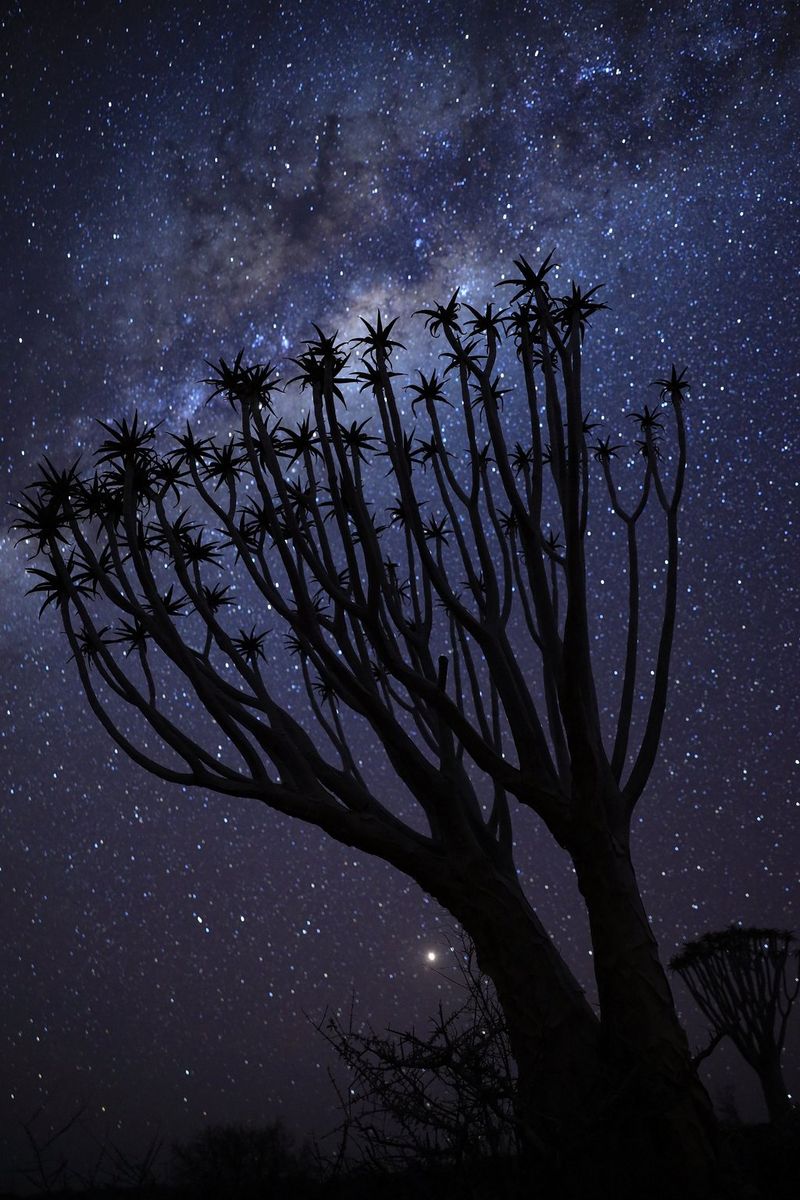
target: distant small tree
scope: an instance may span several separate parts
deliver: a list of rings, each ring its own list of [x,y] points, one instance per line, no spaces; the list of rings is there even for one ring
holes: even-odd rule
[[[796,940],[790,932],[771,928],[743,928],[732,926],[726,930],[709,933],[685,946],[671,961],[670,967],[680,975],[700,1009],[711,1023],[714,1042],[728,1036],[746,1061],[756,1072],[760,1080],[770,1118],[774,1120],[783,1115],[791,1106],[780,1063],[791,1008],[800,990],[800,977],[797,970]]]

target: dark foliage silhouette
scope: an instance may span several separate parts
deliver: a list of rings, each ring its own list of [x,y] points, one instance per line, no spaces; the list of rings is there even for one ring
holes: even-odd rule
[[[745,928],[732,926],[725,930],[709,933],[685,945],[682,951],[671,959],[670,965],[682,978],[698,1006],[711,1024],[712,1046],[727,1036],[759,1077],[770,1118],[776,1121],[789,1111],[791,1103],[781,1068],[781,1059],[790,1011],[800,989],[800,975],[797,968],[796,940],[790,932],[771,928]]]
[[[15,1170],[26,1189],[35,1188],[35,1195],[76,1194],[88,1196],[129,1195],[154,1195],[158,1187],[158,1168],[164,1143],[158,1135],[154,1135],[142,1152],[134,1155],[126,1151],[107,1133],[100,1137],[87,1121],[84,1109],[79,1109],[54,1128],[47,1128],[45,1109],[41,1108],[22,1124],[30,1157]]]
[[[503,1014],[490,980],[480,971],[473,946],[465,938],[454,960],[461,1001],[446,1012],[442,1004],[424,1031],[389,1029],[383,1034],[357,1026],[352,1007],[347,1022],[327,1014],[316,1027],[336,1053],[346,1079],[335,1084],[343,1116],[336,1159],[339,1168],[360,1163],[388,1172],[406,1170],[413,1165],[445,1172],[452,1181],[460,1180],[461,1194],[470,1195],[476,1177],[492,1176],[497,1197],[504,1194],[499,1182],[506,1174],[511,1185],[510,1165],[520,1157],[519,1131],[514,1114],[516,1072]]]
[[[176,1181],[180,1191],[194,1200],[221,1200],[224,1196],[237,1200],[297,1200],[317,1194],[318,1188],[309,1151],[295,1148],[294,1140],[279,1121],[262,1128],[250,1128],[237,1124],[207,1127],[190,1141],[173,1147]]]
[[[560,1132],[614,1102],[621,1152],[636,1137],[687,1187],[702,1190],[714,1154],[710,1102],[694,1074],[629,853],[631,820],[657,755],[666,701],[676,612],[680,506],[686,465],[684,406],[689,384],[677,368],[656,381],[658,400],[631,415],[637,437],[618,476],[623,446],[599,435],[581,397],[584,344],[591,318],[602,309],[597,287],[552,293],[550,256],[536,269],[522,256],[504,286],[509,306],[475,308],[453,296],[420,311],[443,365],[408,384],[409,421],[395,389],[396,321],[376,316],[348,346],[318,328],[295,360],[293,383],[311,400],[308,413],[294,420],[273,365],[220,360],[205,382],[230,413],[229,437],[202,436],[190,426],[166,436],[137,417],[105,424],[92,466],[58,468],[47,459],[20,504],[15,528],[45,565],[32,568],[41,609],[58,611],[89,705],[122,751],[161,779],[263,802],[391,863],[439,900],[473,938],[481,966],[494,981],[518,1069],[517,1111],[527,1146],[545,1147],[558,1163]],[[529,807],[571,858],[590,921],[600,1023],[521,889],[514,860],[514,810]],[[588,579],[609,560],[590,534],[590,494],[595,479],[622,532],[628,593],[626,649],[614,675],[599,683],[594,672]],[[641,588],[640,529],[647,512],[649,545],[660,513],[664,530],[661,610],[649,616]],[[366,729],[399,781],[394,804],[353,750],[356,726]],[[341,420],[347,400],[367,394],[373,414],[368,420]],[[273,663],[292,655],[299,688],[284,690]],[[379,493],[389,479],[395,499],[387,506]],[[194,698],[195,716],[186,716],[186,692]],[[600,711],[617,714],[609,731]]]

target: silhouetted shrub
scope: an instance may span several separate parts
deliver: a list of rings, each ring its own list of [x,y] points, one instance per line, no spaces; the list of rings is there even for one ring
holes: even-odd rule
[[[279,1120],[263,1128],[251,1128],[238,1124],[212,1126],[203,1130],[187,1143],[174,1145],[177,1182],[183,1194],[197,1200],[293,1200],[317,1194],[310,1155],[305,1148],[296,1149],[293,1138]]]
[[[413,1180],[419,1195],[426,1195],[429,1185],[437,1196],[458,1184],[462,1196],[507,1194],[498,1177],[511,1176],[522,1145],[515,1116],[516,1070],[501,1006],[489,978],[479,968],[473,943],[464,935],[458,948],[453,946],[456,981],[463,995],[449,1011],[441,1004],[425,1031],[389,1029],[384,1033],[358,1028],[352,1008],[347,1020],[327,1016],[316,1026],[335,1051],[346,1073],[346,1083],[336,1085],[343,1116],[337,1160],[338,1167],[368,1166],[386,1178]]]

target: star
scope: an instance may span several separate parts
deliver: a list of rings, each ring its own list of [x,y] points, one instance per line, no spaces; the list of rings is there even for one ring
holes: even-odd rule
[[[646,384],[678,362],[692,378],[676,653],[661,752],[634,831],[636,868],[665,961],[685,939],[734,923],[785,926],[797,911],[799,785],[793,716],[797,674],[796,460],[790,435],[787,306],[798,306],[792,235],[797,36],[794,8],[724,0],[708,9],[584,0],[564,6],[509,0],[497,22],[492,4],[437,3],[267,5],[104,5],[102,24],[69,0],[60,5],[7,5],[0,40],[5,154],[2,454],[9,502],[18,498],[45,453],[63,468],[98,443],[97,421],[139,417],[181,436],[189,419],[205,434],[227,434],[225,406],[206,405],[205,360],[276,362],[285,380],[314,323],[343,340],[364,334],[359,319],[396,318],[398,388],[444,367],[414,311],[458,297],[481,311],[520,253],[537,263],[555,246],[559,288],[603,282],[608,311],[592,316],[583,371],[587,402],[615,445],[631,439],[626,413],[654,402]],[[168,1143],[211,1123],[285,1121],[301,1133],[330,1128],[337,1109],[322,1048],[305,1018],[355,1001],[358,1018],[402,1028],[438,1002],[435,950],[418,950],[453,921],[402,874],[264,808],[157,782],[116,750],[88,709],[54,613],[25,593],[25,548],[0,535],[2,693],[0,755],[4,800],[0,1053],[8,1086],[0,1095],[0,1163],[25,1159],[22,1123],[41,1108],[40,1126],[52,1132],[83,1106],[95,1134],[113,1126],[134,1154],[158,1131]],[[531,827],[516,849],[521,885],[593,1000],[596,996],[584,910],[559,850]],[[604,713],[615,706],[627,582],[624,540],[600,503],[592,536],[592,631]],[[399,812],[408,801],[373,741],[358,729],[353,754]],[[703,1065],[718,1094],[734,1085],[744,1113],[759,1115],[745,1072],[714,1057]],[[172,700],[215,754],[226,752],[198,705],[177,685]],[[305,694],[296,655],[270,662],[270,684],[284,697]],[[662,543],[644,544],[645,602],[664,562]],[[368,393],[351,390],[346,425],[375,416]],[[282,420],[300,421],[305,400],[289,389],[275,406]],[[678,999],[695,1045],[705,1030],[678,984]],[[448,448],[457,446],[457,419],[444,406]],[[786,1054],[798,1064],[799,1021]],[[398,965],[397,945],[418,947]],[[252,637],[274,624],[263,612]]]

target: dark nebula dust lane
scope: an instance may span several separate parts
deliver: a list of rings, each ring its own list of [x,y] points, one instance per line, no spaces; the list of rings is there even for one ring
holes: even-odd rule
[[[225,422],[205,407],[204,360],[237,354],[287,364],[315,323],[352,338],[360,316],[398,316],[406,372],[432,365],[432,350],[414,310],[455,290],[471,303],[485,302],[520,252],[533,261],[555,247],[560,281],[604,282],[609,310],[595,316],[587,341],[587,399],[597,413],[616,424],[672,362],[687,366],[692,383],[678,642],[662,753],[642,805],[635,853],[646,899],[666,957],[686,939],[733,922],[798,927],[797,578],[797,170],[791,141],[798,124],[798,30],[791,4],[471,3],[115,3],[41,2],[8,4],[0,26],[2,198],[5,286],[0,297],[3,419],[0,434],[8,502],[15,500],[44,453],[60,464],[90,453],[99,419],[139,412],[176,430],[190,420]],[[375,1024],[423,1022],[450,987],[427,958],[447,943],[449,921],[439,908],[390,868],[251,804],[169,788],[122,759],[89,714],[54,618],[25,593],[25,551],[0,534],[3,806],[0,978],[0,1160],[16,1163],[22,1122],[41,1106],[44,1129],[85,1105],[89,1121],[134,1143],[158,1127],[175,1138],[213,1121],[286,1119],[291,1126],[322,1131],[336,1119],[325,1049],[305,1017],[350,1004]],[[589,992],[593,990],[586,926],[573,879],[559,852],[532,822],[517,853],[530,898]],[[751,1082],[724,1053],[707,1064],[712,1095],[733,1086],[744,1110],[758,1112]],[[787,1079],[800,1071],[796,1033],[787,1053]],[[291,687],[289,657],[272,668]],[[370,415],[363,397],[349,419]]]

